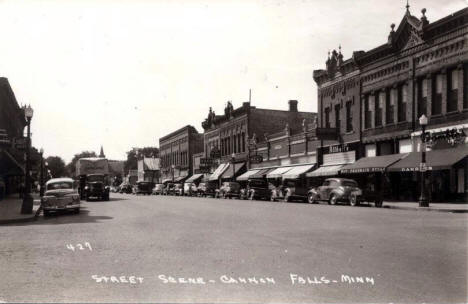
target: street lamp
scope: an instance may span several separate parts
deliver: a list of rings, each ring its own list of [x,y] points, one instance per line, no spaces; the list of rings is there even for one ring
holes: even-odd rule
[[[235,168],[235,153],[232,153],[231,158],[232,163],[233,167],[233,172],[232,179],[234,182]]]
[[[424,114],[419,118],[419,122],[422,128],[421,139],[421,162],[420,166],[421,178],[421,193],[419,199],[419,207],[429,207],[429,203],[426,196],[425,177],[425,171],[427,170],[426,163],[426,135],[425,133],[426,127],[428,123],[428,119]]]
[[[31,147],[30,132],[30,128],[31,120],[33,116],[33,110],[29,104],[27,107],[24,107],[24,112],[27,123],[27,138],[26,157],[25,180],[25,185],[23,195],[23,201],[21,211],[22,214],[31,214],[33,207],[33,199],[30,194],[30,182],[31,184],[30,177],[30,151]]]
[[[42,147],[40,150],[41,161],[40,166],[40,186],[39,190],[40,196],[41,197],[43,196],[43,192],[44,178],[43,180],[44,161],[43,156],[44,150]]]

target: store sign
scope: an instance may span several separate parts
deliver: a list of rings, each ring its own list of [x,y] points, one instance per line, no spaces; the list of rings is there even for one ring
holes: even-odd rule
[[[200,158],[200,166],[204,165],[209,166],[210,166],[214,163],[214,159],[212,158]]]
[[[425,163],[424,166],[421,166],[422,164],[420,166],[416,167],[409,167],[401,168],[401,172],[423,172],[427,171],[432,170],[432,167],[428,166],[427,167]]]
[[[369,173],[378,172],[382,172],[386,169],[385,168],[379,167],[372,167],[370,168],[349,169],[343,169],[339,171],[342,173]]]
[[[336,153],[347,152],[351,149],[350,148],[347,143],[343,144],[335,145],[329,147],[329,153]]]
[[[22,150],[26,149],[27,145],[27,138],[23,137],[21,138],[14,138],[13,141],[13,148],[20,150]]]
[[[261,155],[253,155],[251,156],[250,157],[250,162],[254,164],[256,163],[260,163],[263,162],[263,156]]]
[[[211,167],[212,166],[205,166],[207,165],[202,166],[202,164],[199,168],[200,172],[203,173],[210,173]]]
[[[325,154],[342,153],[347,152],[354,151],[358,150],[359,146],[359,142],[353,142],[349,143],[346,143],[328,146],[327,147],[323,147],[322,149],[324,156]]]

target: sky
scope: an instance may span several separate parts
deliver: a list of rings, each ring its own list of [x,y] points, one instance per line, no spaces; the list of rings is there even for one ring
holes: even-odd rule
[[[406,0],[252,0],[248,1],[240,0],[128,0],[74,1],[50,0],[16,1],[0,0],[0,77],[8,78],[19,104],[30,104],[34,111],[31,127],[33,147],[44,149],[45,156],[60,156],[68,163],[76,153],[87,150],[99,152],[102,144],[107,158],[126,160],[126,152],[134,147],[159,146],[159,138],[188,124],[192,125],[202,132],[201,123],[206,117],[210,106],[217,114],[222,114],[226,101],[231,101],[236,108],[249,99],[249,89],[252,89],[252,106],[286,110],[290,99],[299,100],[299,111],[315,112],[317,107],[317,88],[312,77],[313,70],[324,69],[328,51],[341,47],[346,60],[354,51],[372,49],[386,42],[391,23],[399,24],[405,12]],[[410,12],[419,18],[423,7],[427,9],[426,16],[432,22],[468,6],[468,0],[409,0]]]

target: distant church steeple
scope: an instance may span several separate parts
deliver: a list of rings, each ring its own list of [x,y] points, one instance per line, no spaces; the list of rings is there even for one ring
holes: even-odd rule
[[[103,147],[101,144],[101,147],[99,157],[101,158],[105,158],[104,152],[103,151]]]

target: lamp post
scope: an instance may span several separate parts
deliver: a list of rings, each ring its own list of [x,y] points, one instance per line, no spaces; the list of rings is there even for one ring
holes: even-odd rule
[[[233,172],[232,179],[234,182],[235,168],[235,153],[232,153],[231,158],[232,163],[233,167]]]
[[[33,110],[29,104],[27,107],[24,107],[24,112],[27,123],[27,138],[26,157],[25,180],[25,185],[23,195],[23,201],[21,211],[22,214],[31,214],[33,207],[33,199],[30,194],[31,183],[30,176],[30,151],[31,147],[30,132],[30,128],[31,120],[33,116]]]
[[[422,128],[421,139],[421,162],[420,166],[421,178],[421,193],[419,199],[419,207],[429,207],[429,203],[426,196],[425,176],[426,166],[426,146],[425,139],[426,137],[425,130],[428,123],[428,119],[424,114],[419,118],[419,122]]]
[[[44,162],[43,155],[44,151],[42,147],[40,150],[41,161],[40,166],[40,186],[39,191],[41,198],[43,195],[44,177],[43,179]]]

